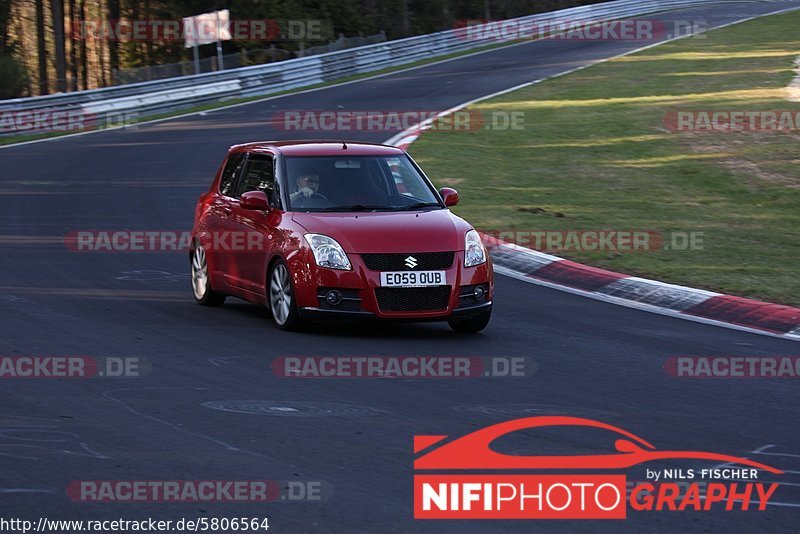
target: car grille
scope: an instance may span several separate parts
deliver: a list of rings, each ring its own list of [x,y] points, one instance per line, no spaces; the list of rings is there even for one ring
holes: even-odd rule
[[[362,254],[361,257],[368,269],[376,271],[411,271],[428,270],[447,269],[451,267],[453,263],[455,252],[436,252],[434,253],[417,253],[395,254]],[[410,267],[406,262],[409,257],[413,257],[416,266]]]
[[[440,286],[427,288],[402,288],[382,287],[374,288],[378,305],[381,311],[430,311],[446,309],[449,301],[451,286]]]

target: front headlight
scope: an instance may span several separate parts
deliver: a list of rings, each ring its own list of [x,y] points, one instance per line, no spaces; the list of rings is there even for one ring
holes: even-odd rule
[[[465,267],[471,267],[482,264],[486,262],[486,251],[479,234],[474,230],[470,230],[465,237]]]
[[[317,266],[333,269],[346,270],[351,270],[351,265],[347,256],[343,249],[337,241],[327,236],[319,234],[305,234],[305,239],[309,244],[314,254]]]

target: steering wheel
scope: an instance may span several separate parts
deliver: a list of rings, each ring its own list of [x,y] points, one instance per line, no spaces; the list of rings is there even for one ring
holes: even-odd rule
[[[293,202],[293,206],[300,208],[324,208],[329,207],[333,204],[323,195],[318,193],[314,193],[308,197],[301,196],[297,201]]]

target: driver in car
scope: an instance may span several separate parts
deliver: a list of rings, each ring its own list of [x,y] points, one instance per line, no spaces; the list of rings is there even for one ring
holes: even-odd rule
[[[294,205],[298,200],[301,205],[303,199],[309,198],[316,193],[319,187],[319,175],[315,174],[307,173],[298,177],[297,182],[298,191],[290,194],[290,200]]]

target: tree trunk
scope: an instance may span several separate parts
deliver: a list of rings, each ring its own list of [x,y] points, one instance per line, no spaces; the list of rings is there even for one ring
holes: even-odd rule
[[[95,52],[99,69],[99,76],[95,76],[100,87],[104,87],[108,86],[108,71],[106,59],[106,53],[105,46],[109,41],[104,39],[95,40]]]
[[[44,95],[49,93],[49,87],[47,67],[46,50],[44,22],[44,0],[36,0],[36,17],[37,39],[37,53],[39,77],[39,94]]]
[[[112,74],[120,68],[119,59],[119,44],[117,40],[112,39],[108,42],[109,52],[109,67]],[[108,0],[108,15],[110,21],[118,21],[120,18],[120,4],[119,0]]]
[[[90,87],[88,76],[88,66],[87,45],[86,38],[84,35],[80,42],[81,58],[81,70],[82,88],[85,90]],[[80,0],[80,18],[82,22],[86,20],[85,0]]]
[[[453,18],[449,0],[445,0],[443,3],[442,12],[444,19],[445,27],[450,28],[453,26]]]
[[[409,4],[409,0],[402,0],[402,7],[401,11],[402,25],[403,36],[408,36],[410,32],[410,21]]]
[[[69,20],[70,56],[70,91],[78,91],[78,72],[77,49],[78,44],[75,30],[76,26],[76,9],[75,0],[69,0],[68,6],[69,8]]]
[[[0,4],[0,50],[5,51],[9,46],[9,37],[10,15],[12,8],[11,2]]]
[[[145,43],[145,64],[149,66],[154,63],[155,50],[154,41],[151,39],[147,39]],[[150,0],[145,0],[144,7],[144,16],[148,19],[152,17],[151,6]]]
[[[51,6],[55,47],[55,59],[57,82],[57,90],[60,92],[66,92],[67,88],[66,79],[66,59],[65,46],[64,23],[63,0],[51,0]]]

